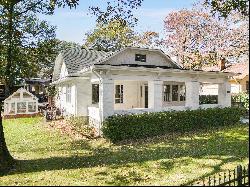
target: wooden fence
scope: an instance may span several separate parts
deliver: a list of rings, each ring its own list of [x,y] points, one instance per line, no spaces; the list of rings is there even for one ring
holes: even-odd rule
[[[206,178],[204,178],[192,184],[192,186],[249,186],[249,163],[247,167],[239,165],[233,170],[229,170],[226,172],[215,174]]]

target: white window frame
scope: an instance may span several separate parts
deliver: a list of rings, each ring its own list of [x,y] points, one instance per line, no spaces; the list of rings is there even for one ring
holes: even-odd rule
[[[66,87],[66,103],[71,103],[71,98],[72,92],[71,94],[72,90],[71,88],[73,88],[69,85],[67,86]]]
[[[163,86],[163,102],[182,102],[186,101],[186,89],[185,84],[175,83],[165,83]],[[177,95],[178,93],[178,99],[177,101],[173,101],[172,97],[173,95],[172,96],[173,92],[173,86],[178,86],[178,90]],[[165,94],[167,92],[164,92],[164,87],[166,86],[170,86],[169,101],[167,101],[167,98]],[[180,91],[181,86],[184,86],[185,90],[185,96],[183,101],[181,101],[180,96],[181,98]]]
[[[115,100],[115,104],[123,104],[124,103],[124,99],[123,95],[124,91],[124,85],[117,85],[115,85]],[[117,91],[116,87],[117,89],[117,86],[119,87],[119,93],[116,92]],[[118,98],[117,96],[118,94]]]

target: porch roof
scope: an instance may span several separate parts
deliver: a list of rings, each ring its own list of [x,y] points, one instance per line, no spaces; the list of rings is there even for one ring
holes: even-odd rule
[[[209,71],[197,70],[181,69],[173,68],[165,66],[161,66],[135,65],[128,64],[118,65],[112,65],[98,64],[94,64],[91,69],[104,70],[123,70],[138,71],[160,72],[164,72],[183,73],[187,73],[197,75],[197,74],[206,75],[219,75],[227,77],[228,76],[233,76],[238,75],[238,73],[228,72]]]

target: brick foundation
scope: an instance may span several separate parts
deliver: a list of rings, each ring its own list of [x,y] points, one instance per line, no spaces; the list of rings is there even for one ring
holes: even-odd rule
[[[23,118],[27,118],[31,117],[44,116],[40,113],[37,113],[33,114],[23,114],[9,115],[5,115],[4,114],[3,119],[8,119]]]

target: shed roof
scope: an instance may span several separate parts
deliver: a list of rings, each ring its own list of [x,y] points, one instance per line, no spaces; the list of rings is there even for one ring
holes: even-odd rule
[[[11,95],[4,100],[5,101],[13,99],[11,98],[13,97],[17,95],[17,94],[24,93],[28,94],[30,97],[31,98],[37,100],[39,99],[31,93],[27,91],[27,90],[23,88],[20,88]]]

